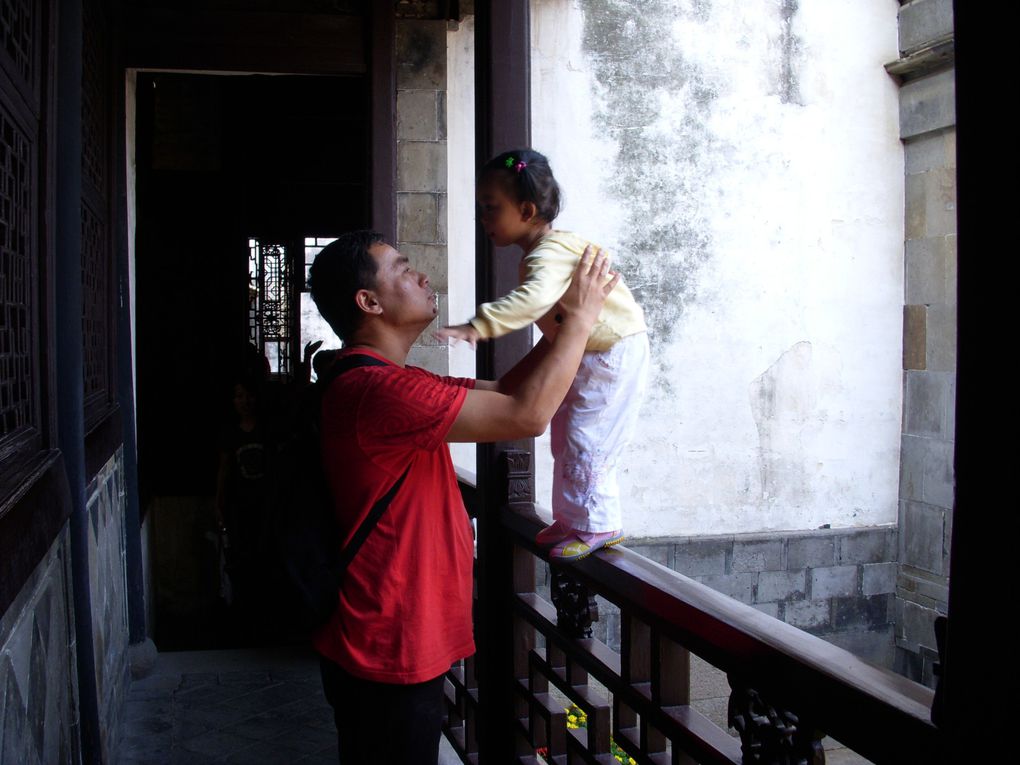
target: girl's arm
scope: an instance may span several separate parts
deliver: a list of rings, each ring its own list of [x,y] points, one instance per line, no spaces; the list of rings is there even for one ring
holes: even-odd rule
[[[578,255],[561,246],[553,244],[544,244],[524,258],[525,274],[521,285],[502,297],[479,307],[477,315],[466,325],[456,325],[435,333],[441,339],[452,338],[469,342],[499,337],[532,324],[546,314],[562,297],[569,284],[578,260]]]
[[[469,392],[445,440],[460,442],[487,442],[534,436],[543,432],[566,394],[578,368],[590,330],[597,318],[606,297],[619,280],[618,274],[607,282],[608,263],[601,253],[592,260],[582,257],[572,284],[560,304],[565,318],[556,337],[552,342],[544,340],[498,383],[497,390],[478,386]]]

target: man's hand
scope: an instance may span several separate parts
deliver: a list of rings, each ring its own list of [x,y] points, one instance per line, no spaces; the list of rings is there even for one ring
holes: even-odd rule
[[[462,341],[468,342],[473,350],[476,346],[478,341],[482,339],[477,329],[469,323],[448,326],[432,334],[436,339],[441,341],[451,339],[455,342]]]
[[[565,396],[576,373],[590,332],[608,295],[619,281],[619,275],[609,276],[608,260],[605,253],[587,247],[559,304],[564,323],[554,339],[542,341],[512,370],[500,380],[498,392],[487,386],[468,391],[466,399],[447,436],[448,441],[475,442],[501,441],[536,436],[543,432]]]
[[[609,271],[610,260],[606,252],[589,244],[582,255],[570,284],[557,305],[558,311],[563,317],[563,322],[572,316],[583,322],[590,328],[597,318],[607,297],[619,282],[622,275]]]

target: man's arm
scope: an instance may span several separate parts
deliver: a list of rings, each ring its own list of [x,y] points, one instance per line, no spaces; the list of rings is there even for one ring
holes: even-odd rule
[[[581,259],[568,288],[560,300],[564,320],[552,342],[544,340],[492,389],[489,383],[468,391],[465,401],[446,438],[454,442],[487,442],[536,436],[543,432],[567,392],[579,365],[588,337],[608,294],[619,281],[619,273],[606,283],[608,260],[600,250],[593,259],[589,247]]]
[[[547,354],[552,344],[543,336],[526,356],[522,359],[510,370],[497,380],[475,380],[475,390],[495,391],[507,395],[513,395],[519,385],[544,358]]]

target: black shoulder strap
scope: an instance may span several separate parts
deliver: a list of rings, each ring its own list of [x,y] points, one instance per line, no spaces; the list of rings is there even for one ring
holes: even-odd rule
[[[375,527],[403,483],[410,469],[410,464],[384,496],[375,503],[366,517],[356,531],[348,545],[343,549],[336,566],[337,573],[342,574],[350,564],[365,541]]]
[[[343,549],[335,568],[337,575],[342,575],[374,528],[402,485],[410,469],[410,464],[403,473],[384,495],[373,506],[354,534],[347,546]],[[322,383],[323,391],[339,376],[352,369],[365,366],[387,366],[386,362],[365,354],[352,353],[337,360],[317,381]]]
[[[387,363],[373,356],[359,353],[352,353],[340,357],[326,370],[324,374],[319,376],[316,383],[324,389],[328,387],[331,382],[344,373],[358,367],[373,366],[386,366]]]

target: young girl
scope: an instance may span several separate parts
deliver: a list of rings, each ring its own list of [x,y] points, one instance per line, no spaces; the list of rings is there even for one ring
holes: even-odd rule
[[[598,549],[623,541],[621,508],[616,472],[617,464],[629,440],[645,390],[649,363],[649,351],[643,311],[621,280],[609,296],[590,337],[577,376],[551,424],[551,445],[554,462],[553,503],[554,523],[536,536],[539,545],[550,547],[550,557],[565,560],[583,558]],[[521,149],[500,154],[485,165],[479,177],[477,193],[484,230],[496,246],[518,245],[524,254],[519,266],[521,285],[501,299],[481,305],[476,316],[464,324],[447,327],[436,336],[471,342],[498,337],[535,322],[547,337],[557,329],[556,307],[588,242],[575,234],[551,228],[560,208],[559,189],[546,157],[536,151]]]

